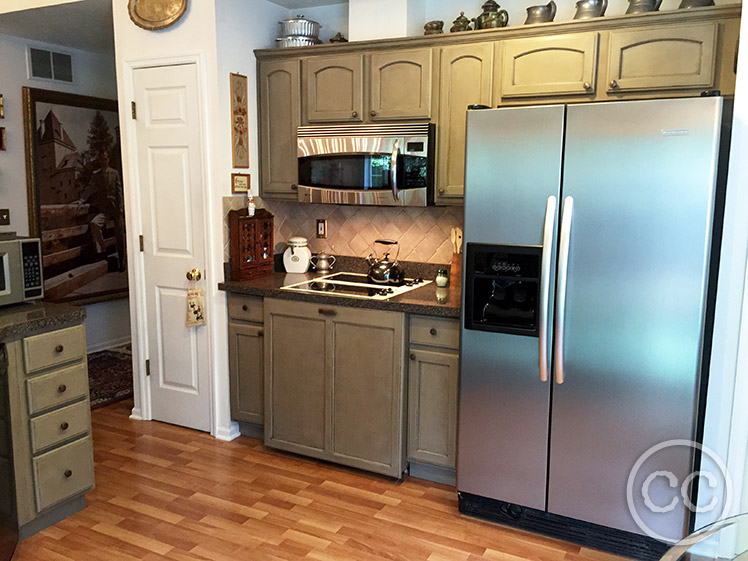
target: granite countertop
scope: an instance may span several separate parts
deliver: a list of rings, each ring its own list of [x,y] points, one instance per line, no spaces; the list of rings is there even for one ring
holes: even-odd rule
[[[0,344],[38,333],[66,327],[82,323],[86,317],[86,312],[84,308],[65,304],[58,304],[43,302],[36,302],[32,303],[23,303],[0,308]]]
[[[236,294],[304,301],[325,304],[410,313],[451,318],[460,318],[460,285],[438,288],[434,282],[385,300],[378,300],[281,290],[282,286],[297,283],[306,280],[343,271],[348,272],[366,272],[364,259],[341,257],[332,271],[324,273],[289,274],[276,272],[272,275],[248,281],[226,281],[218,284],[218,288],[229,293]],[[419,277],[433,281],[437,269],[450,267],[446,265],[403,263],[407,277]]]

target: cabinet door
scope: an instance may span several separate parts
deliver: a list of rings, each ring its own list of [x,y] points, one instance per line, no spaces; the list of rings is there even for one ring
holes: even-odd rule
[[[459,356],[456,352],[441,352],[411,349],[409,367],[408,418],[408,459],[449,468],[455,468],[456,454],[456,444]]]
[[[470,105],[477,104],[490,105],[492,88],[493,50],[491,42],[445,47],[441,52],[439,89],[440,103],[437,127],[438,145],[438,164],[436,201],[440,203],[461,203],[464,191],[465,135],[466,109]]]
[[[610,38],[610,54],[607,81],[607,92],[611,94],[617,92],[689,88],[707,88],[713,85],[714,80],[717,34],[717,23],[696,25],[672,26],[663,28],[632,31],[612,31]]]
[[[404,365],[403,314],[336,306],[332,324],[332,367],[331,386],[332,446],[333,460],[348,465],[399,478],[404,468],[403,424],[404,420]]]
[[[264,307],[265,343],[265,443],[273,447],[316,457],[324,457],[327,449],[326,407],[326,316],[318,314],[318,306],[302,302],[266,299]]]
[[[567,35],[513,39],[503,42],[503,50],[501,82],[501,99],[522,97],[564,95],[594,94],[597,63],[598,33],[581,33]]]
[[[254,423],[259,425],[263,424],[263,388],[264,384],[263,331],[263,326],[229,323],[229,359],[231,416],[234,420]]]
[[[262,61],[259,66],[258,82],[259,96],[261,182],[260,189],[262,196],[270,198],[297,199],[295,188],[298,182],[296,135],[296,130],[299,123],[300,103],[299,60],[281,60],[279,61]]]
[[[363,118],[363,100],[362,92],[363,58],[361,54],[332,56],[310,58],[303,61],[303,85],[306,103],[306,120],[311,123],[316,122],[361,122]]]
[[[432,55],[430,49],[377,53],[370,56],[369,90],[370,94],[370,109],[369,116],[372,121],[399,119],[428,119],[431,114],[431,81]]]

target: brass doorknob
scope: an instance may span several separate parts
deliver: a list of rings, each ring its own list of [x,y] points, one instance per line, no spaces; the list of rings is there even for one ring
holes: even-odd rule
[[[195,268],[190,271],[187,272],[186,275],[187,280],[192,281],[197,281],[201,280],[202,276],[201,271],[197,268]]]

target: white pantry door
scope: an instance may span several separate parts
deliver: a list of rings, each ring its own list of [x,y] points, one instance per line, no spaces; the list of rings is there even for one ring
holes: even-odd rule
[[[138,169],[144,243],[144,268],[147,332],[152,419],[205,431],[211,428],[211,401],[207,326],[185,327],[188,283],[186,273],[196,267],[203,272],[203,278],[196,286],[205,286],[204,267],[207,259],[204,239],[202,145],[197,68],[195,64],[135,69],[134,74]]]

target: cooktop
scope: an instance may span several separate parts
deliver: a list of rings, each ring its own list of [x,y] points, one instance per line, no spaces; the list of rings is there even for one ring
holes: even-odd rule
[[[384,300],[425,285],[433,281],[417,278],[406,278],[403,286],[378,285],[368,282],[367,274],[357,273],[340,272],[280,287],[283,289],[309,293],[326,294],[349,297],[379,300]]]

